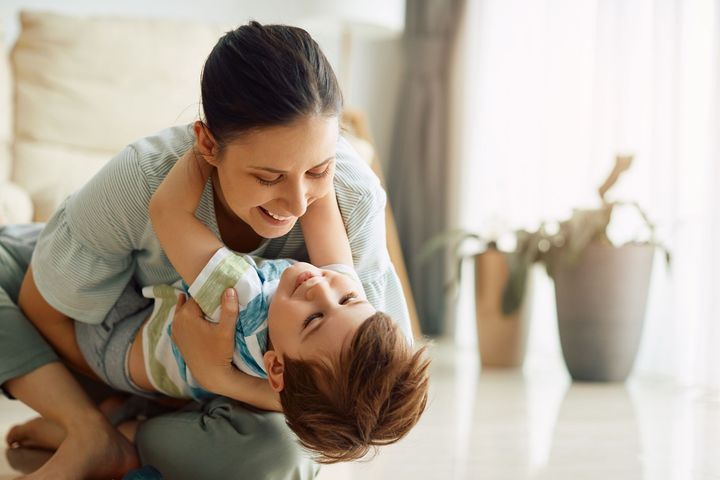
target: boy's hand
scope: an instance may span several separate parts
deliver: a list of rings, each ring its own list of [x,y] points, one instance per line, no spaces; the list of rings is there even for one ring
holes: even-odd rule
[[[306,221],[315,217],[322,216],[324,212],[324,209],[329,208],[336,202],[336,198],[334,186],[331,186],[325,195],[315,198],[313,202],[308,205],[305,214],[301,217],[299,217],[300,222]]]
[[[306,213],[300,219],[302,231],[311,263],[317,266],[336,264],[354,265],[348,238],[343,219],[336,198],[334,186],[331,186],[326,195],[315,200],[308,208]]]
[[[235,368],[232,364],[232,360],[235,346],[235,331],[239,308],[236,291],[230,287],[223,293],[220,322],[216,324],[205,319],[201,310],[193,299],[186,300],[182,295],[178,302],[172,324],[172,337],[180,350],[192,374],[201,386],[209,391],[217,393]]]
[[[191,156],[191,161],[187,163],[193,168],[192,175],[196,175],[202,179],[203,185],[207,180],[215,167],[208,162],[200,153],[196,143],[194,143],[192,148],[188,150],[185,155]]]

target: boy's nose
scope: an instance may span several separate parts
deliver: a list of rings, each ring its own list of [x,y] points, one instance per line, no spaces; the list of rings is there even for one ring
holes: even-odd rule
[[[330,291],[330,287],[328,282],[326,278],[321,276],[322,277],[316,277],[319,279],[314,281],[316,282],[306,291],[306,299],[311,301],[314,300],[326,299],[329,298]]]

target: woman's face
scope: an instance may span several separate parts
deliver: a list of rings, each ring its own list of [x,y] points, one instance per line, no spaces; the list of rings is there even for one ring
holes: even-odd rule
[[[223,207],[246,223],[260,236],[266,238],[279,237],[288,233],[295,223],[306,211],[308,206],[328,193],[332,185],[335,165],[336,146],[339,130],[337,117],[313,116],[304,117],[289,125],[263,128],[246,134],[226,146],[221,155],[212,162],[216,167],[216,193]]]

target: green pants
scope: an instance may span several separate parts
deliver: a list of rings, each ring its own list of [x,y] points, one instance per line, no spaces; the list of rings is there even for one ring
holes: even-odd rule
[[[282,414],[255,411],[227,398],[219,397],[203,405],[195,404],[178,411],[155,416],[142,423],[136,438],[137,449],[143,464],[151,465],[161,472],[166,480],[311,479],[315,477],[319,469],[298,446],[296,439],[285,423]],[[47,363],[60,361],[54,351],[17,307],[19,289],[28,266],[41,225],[0,227],[0,385],[11,379],[27,374]]]

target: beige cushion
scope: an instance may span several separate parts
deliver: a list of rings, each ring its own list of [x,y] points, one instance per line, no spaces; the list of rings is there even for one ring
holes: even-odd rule
[[[80,187],[112,157],[115,153],[95,151],[45,142],[33,141],[17,142],[14,149],[15,157],[23,160],[16,163],[14,171],[14,177],[22,180],[22,187],[31,195],[35,210],[35,219],[39,221],[45,221],[65,197]]]
[[[45,220],[61,200],[88,180],[107,160],[128,143],[172,125],[189,122],[198,118],[201,68],[212,47],[227,28],[175,21],[114,18],[84,18],[25,11],[20,13],[21,31],[12,53],[16,98],[14,164],[13,180],[28,190],[36,205],[36,219]]]
[[[27,193],[21,188],[11,183],[0,181],[0,225],[15,223],[27,223],[31,221],[33,216],[33,209],[31,200]]]
[[[11,136],[11,120],[13,111],[11,97],[11,86],[8,61],[5,52],[3,23],[0,17],[0,182],[8,179],[10,171],[10,157],[9,144]]]

